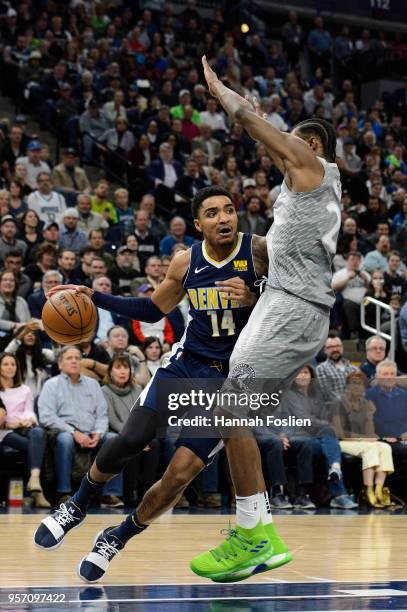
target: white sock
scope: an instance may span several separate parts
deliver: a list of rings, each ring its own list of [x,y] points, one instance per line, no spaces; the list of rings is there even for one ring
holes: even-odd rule
[[[236,496],[236,515],[237,525],[243,528],[248,529],[254,528],[259,522],[261,518],[261,503],[259,494],[257,493],[254,495],[243,497]]]
[[[263,526],[272,523],[273,519],[270,506],[268,492],[264,491],[259,493],[260,507],[260,511],[261,519]]]

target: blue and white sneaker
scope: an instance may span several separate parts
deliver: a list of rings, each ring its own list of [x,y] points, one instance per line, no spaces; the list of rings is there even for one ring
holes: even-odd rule
[[[348,495],[344,494],[343,495],[337,496],[331,499],[330,503],[330,507],[334,508],[347,509],[353,509],[359,506],[358,505],[354,500],[353,502],[352,498]]]
[[[53,513],[42,520],[33,537],[35,545],[40,548],[46,550],[51,550],[59,547],[62,543],[66,535],[69,531],[78,527],[83,523],[86,516],[73,501],[69,500],[61,504]]]
[[[93,583],[99,581],[104,575],[108,568],[110,563],[119,553],[124,548],[124,544],[115,536],[108,532],[114,527],[110,527],[98,533],[93,543],[92,551],[85,557],[81,560],[78,566],[78,574],[81,579],[88,583]]]

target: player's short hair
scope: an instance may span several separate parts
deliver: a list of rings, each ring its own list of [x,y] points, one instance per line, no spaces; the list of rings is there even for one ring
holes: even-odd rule
[[[218,196],[224,196],[228,198],[232,201],[232,197],[230,193],[225,189],[221,187],[215,186],[209,186],[211,187],[206,187],[198,191],[195,195],[192,201],[191,207],[192,211],[192,215],[194,219],[198,218],[199,211],[202,205],[205,200],[211,197]]]
[[[295,126],[295,130],[301,134],[301,136],[312,135],[317,136],[320,140],[324,150],[325,156],[328,162],[334,162],[336,157],[336,134],[333,125],[323,119],[313,117],[300,122]]]

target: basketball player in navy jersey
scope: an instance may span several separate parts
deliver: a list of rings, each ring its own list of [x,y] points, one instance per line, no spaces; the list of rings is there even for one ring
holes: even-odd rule
[[[195,244],[192,248],[175,256],[162,283],[149,298],[123,298],[98,293],[86,287],[71,285],[55,287],[49,295],[61,289],[76,289],[92,297],[95,305],[131,318],[152,322],[158,320],[173,309],[186,293],[189,299],[189,321],[183,339],[175,348],[168,365],[159,369],[140,396],[121,433],[105,445],[75,494],[41,522],[33,538],[37,546],[49,550],[60,546],[67,532],[83,523],[91,497],[99,491],[105,482],[121,471],[129,460],[143,450],[155,435],[157,427],[168,417],[167,400],[164,404],[159,392],[159,382],[191,378],[219,379],[219,388],[228,373],[229,357],[258,297],[258,282],[267,270],[267,255],[264,238],[237,232],[237,215],[229,193],[222,188],[210,187],[197,192],[192,206],[196,229],[203,233],[203,242]],[[103,576],[111,561],[131,537],[141,532],[155,519],[175,504],[187,486],[210,461],[221,446],[219,433],[215,430],[212,438],[191,438],[191,431],[184,428],[177,443],[178,448],[162,479],[149,490],[135,511],[120,526],[107,528],[97,535],[92,551],[80,562],[78,571],[81,578],[89,582],[95,582]],[[291,554],[275,530],[263,482],[260,507],[264,529],[261,560],[265,569],[272,569],[290,561]],[[227,580],[241,580],[252,574],[254,567],[249,567],[235,576],[228,576]]]
[[[223,388],[225,392],[237,389],[242,385],[266,385],[268,392],[280,390],[290,383],[303,366],[310,362],[324,344],[329,328],[329,313],[335,298],[331,287],[332,267],[341,220],[340,206],[341,194],[340,174],[336,163],[336,136],[332,125],[323,120],[311,118],[299,123],[290,134],[279,131],[260,115],[257,106],[224,85],[203,56],[202,61],[206,80],[211,94],[218,99],[232,120],[238,120],[252,138],[264,144],[276,165],[284,175],[280,194],[273,207],[274,221],[266,237],[269,265],[266,286],[235,346],[230,359],[230,373]],[[237,518],[236,529],[230,530],[226,540],[217,547],[194,558],[190,568],[199,575],[218,580],[225,580],[255,566],[255,572],[261,569],[260,561],[264,531],[259,510],[259,484],[262,478],[260,453],[255,439],[250,431],[244,431],[244,436],[222,430],[232,478],[236,490],[241,492],[236,502]],[[240,406],[228,406],[228,411],[214,410],[217,414],[241,416],[242,411]]]

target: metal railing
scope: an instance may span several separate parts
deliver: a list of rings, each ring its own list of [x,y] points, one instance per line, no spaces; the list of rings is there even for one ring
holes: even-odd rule
[[[387,304],[369,296],[364,298],[361,304],[361,327],[364,329],[389,341],[390,345],[388,357],[394,361],[396,344],[396,323],[395,314],[392,308]],[[370,304],[375,305],[376,309],[376,328],[372,327],[366,323],[366,307]],[[386,333],[381,330],[381,311],[383,310],[390,313],[390,334]]]

